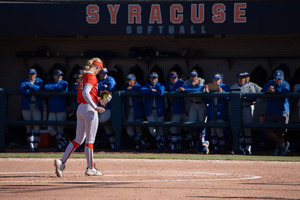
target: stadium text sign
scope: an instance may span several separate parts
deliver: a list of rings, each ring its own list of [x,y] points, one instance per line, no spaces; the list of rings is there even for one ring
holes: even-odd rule
[[[189,36],[223,34],[300,34],[300,26],[298,26],[300,19],[300,1],[277,1],[222,1],[218,2],[212,1],[181,1],[176,3],[171,1],[165,2],[148,1],[137,3],[107,3],[99,1],[99,3],[54,3],[34,2],[0,1],[0,35],[53,35],[57,36],[87,35],[183,35]]]
[[[143,8],[140,4],[129,4],[125,5],[119,4],[113,4],[101,5],[102,7],[96,4],[88,4],[86,10],[86,22],[89,24],[97,24],[101,23],[100,16],[101,9],[106,9],[109,14],[109,24],[118,24],[118,16],[120,7],[122,6],[126,7],[127,13],[127,24],[125,28],[126,34],[152,34],[155,32],[159,34],[206,34],[205,26],[201,24],[206,20],[211,21],[211,23],[217,24],[226,22],[226,5],[222,3],[216,3],[210,6],[209,8],[211,15],[207,20],[205,16],[205,3],[194,4],[193,2],[187,12],[182,4],[172,4],[168,5],[168,9],[169,13],[164,12],[160,4],[153,4],[149,5],[150,9],[144,13]],[[247,23],[247,18],[246,13],[247,3],[234,3],[234,11],[229,15],[233,15],[233,23]],[[186,26],[183,22],[186,17],[191,25]],[[195,26],[200,26],[199,32],[197,32]],[[179,25],[176,29],[175,25]],[[132,25],[138,25],[135,27]],[[167,26],[163,24],[168,24]]]

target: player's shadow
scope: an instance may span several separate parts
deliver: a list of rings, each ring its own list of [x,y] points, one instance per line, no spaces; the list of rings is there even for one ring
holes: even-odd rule
[[[215,196],[186,196],[189,198],[195,198],[212,199],[259,199],[276,200],[294,200],[294,199],[278,197],[279,198],[275,197],[260,197],[262,196],[257,197],[253,197],[237,196],[230,196],[226,197],[222,196],[221,197]]]
[[[50,176],[44,175],[45,176],[41,175],[37,175],[31,174],[33,175],[10,175],[0,176],[0,179],[5,179],[20,178],[47,178]]]
[[[73,190],[82,189],[87,188],[85,189],[98,188],[102,188],[100,187],[106,188],[110,185],[111,186],[123,184],[130,184],[132,183],[124,182],[120,182],[116,183],[106,182],[97,183],[93,182],[76,182],[78,181],[71,182],[67,182],[61,181],[63,182],[58,182],[54,184],[56,185],[39,184],[31,185],[17,184],[19,185],[1,185],[0,191],[8,191],[14,193],[22,192],[23,193],[32,193],[50,191],[54,191]],[[131,187],[127,187],[128,188],[133,188]],[[122,188],[126,188],[126,187],[122,187]],[[118,188],[120,187],[115,187]]]

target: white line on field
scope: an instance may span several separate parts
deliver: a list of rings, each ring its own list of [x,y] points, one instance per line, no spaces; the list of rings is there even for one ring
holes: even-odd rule
[[[118,162],[118,163],[123,162],[137,162],[135,161],[144,162],[151,162],[149,163],[158,162],[156,163],[163,162],[180,162],[199,163],[241,163],[258,163],[271,164],[275,164],[290,165],[288,164],[296,165],[300,165],[300,162],[279,161],[257,161],[237,160],[193,160],[173,159],[136,159],[128,158],[130,159],[108,158],[96,158],[92,159],[95,161],[99,161],[99,162],[103,161]],[[3,161],[24,161],[28,160],[39,161],[43,162],[46,161],[52,161],[55,159],[49,158],[0,158],[0,162]],[[67,161],[70,162],[86,161],[86,159],[84,158],[72,158]]]
[[[166,182],[197,182],[220,181],[234,181],[245,180],[258,179],[262,178],[261,176],[247,175],[243,175],[220,173],[200,172],[168,171],[163,171],[165,172],[157,171],[103,171],[104,175],[100,178],[111,177],[126,177],[130,178],[139,177],[145,176],[155,178],[155,176],[165,177],[169,177],[168,179],[158,180],[116,180],[107,180],[85,181],[59,180],[55,181],[31,180],[32,181],[24,180],[0,181],[0,183],[71,183],[69,184],[76,183],[143,183]],[[54,174],[54,172],[45,171],[47,172],[1,172],[0,175],[13,175],[17,176],[23,174]],[[208,176],[224,176],[224,178],[218,178],[214,179],[208,178]],[[84,173],[77,171],[69,171],[65,174],[73,173],[72,174],[76,173],[77,174]],[[177,177],[189,177],[191,178],[181,179]],[[232,178],[226,178],[226,176],[236,176]]]

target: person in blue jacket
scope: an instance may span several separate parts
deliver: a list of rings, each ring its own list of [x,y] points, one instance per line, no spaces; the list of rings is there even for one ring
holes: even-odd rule
[[[185,109],[184,106],[185,102],[184,101],[184,97],[180,97],[178,98],[174,97],[170,97],[168,103],[169,108],[170,106],[170,118],[171,122],[179,122],[184,119],[183,118],[184,113]],[[181,137],[180,131],[178,127],[170,127],[169,132],[170,130],[170,135],[169,140],[170,138],[170,151],[171,153],[175,153],[180,152],[181,148],[181,141],[182,135]],[[184,83],[184,81],[180,78],[178,76],[177,72],[173,71],[172,70],[169,74],[169,81],[167,82],[165,87],[166,91],[171,92],[177,92],[178,88],[182,87]]]
[[[186,98],[186,105],[189,105],[188,113],[188,117],[187,121],[190,122],[206,122],[206,104],[203,98],[201,97],[192,97],[190,98]],[[178,88],[178,92],[195,92],[199,93],[204,92],[204,90],[205,80],[202,78],[198,76],[198,72],[196,70],[192,70],[189,75],[189,79],[188,84],[184,84],[183,86]],[[198,127],[196,128],[192,127],[188,129],[188,133],[186,135],[186,139],[188,143],[190,149],[192,149],[196,147],[196,145],[199,152],[202,147],[202,143],[200,143],[200,141],[206,130],[202,127]],[[195,146],[194,138],[196,140],[196,144]]]
[[[67,97],[65,96],[58,96],[50,95],[48,101],[48,108],[49,110],[48,121],[65,121],[67,116]],[[60,70],[55,70],[53,73],[53,81],[50,82],[46,84],[44,90],[50,92],[64,92],[68,91],[68,82],[64,80],[63,79],[63,72]],[[68,141],[65,139],[64,134],[64,126],[48,126],[48,130],[50,134],[56,138],[58,142],[58,147],[57,151],[60,152],[64,151],[68,144]]]
[[[149,122],[163,122],[166,108],[165,109],[165,104],[163,96],[165,90],[165,86],[162,83],[158,82],[158,73],[154,72],[152,72],[149,76],[150,81],[145,84],[141,89],[141,94],[145,94],[144,101],[144,109],[146,117]],[[163,150],[164,146],[163,131],[163,127],[149,127],[150,134],[155,138],[156,144],[158,152],[160,152]]]
[[[37,73],[36,69],[32,68],[30,68],[27,73],[27,78],[22,79],[19,89],[22,96],[21,109],[24,120],[41,120],[41,117],[42,101],[39,95],[28,95],[29,93],[37,91],[41,91],[43,88],[43,82],[41,78],[37,77]],[[34,152],[38,150],[38,144],[40,141],[40,126],[38,125],[34,125],[33,127],[30,125],[26,125],[26,134],[30,149],[31,152]]]
[[[208,98],[207,119],[208,122],[217,122],[221,123],[226,121],[229,120],[229,115],[228,106],[229,98],[219,97],[210,97],[212,98]],[[212,146],[214,149],[214,153],[224,153],[226,143],[226,139],[224,133],[223,128],[211,128],[211,138]],[[221,74],[217,73],[213,75],[212,80],[213,80],[212,84],[206,84],[205,87],[205,91],[208,92],[230,92],[230,87],[225,84],[224,84],[222,80],[223,78]]]
[[[143,98],[141,97],[135,97],[127,96],[123,98],[124,108],[125,119],[128,121],[142,121],[144,117]],[[141,126],[127,126],[126,129],[128,135],[132,138],[133,138],[136,143],[136,151],[143,151],[146,145],[144,141],[142,139],[142,134],[143,134]],[[121,90],[124,91],[133,91],[140,92],[140,91],[142,87],[136,80],[136,76],[132,73],[131,73],[127,75],[126,80],[126,84],[122,86]]]
[[[104,128],[108,139],[110,144],[110,149],[111,151],[115,151],[116,146],[115,143],[116,141],[114,132],[113,128],[111,124],[111,114],[112,116],[111,109],[111,102],[110,102],[105,105],[105,112],[101,113],[99,113],[99,123],[101,123],[102,124]],[[100,92],[104,90],[106,90],[109,92],[114,92],[116,89],[116,83],[115,79],[111,76],[108,76],[108,72],[107,68],[103,68],[105,69],[99,73],[98,86],[98,92]],[[99,106],[103,106],[100,104],[99,102]]]
[[[289,108],[289,102],[288,98],[282,98],[274,96],[270,98],[266,98],[266,114],[263,122],[269,123],[288,124],[290,111]],[[273,94],[280,93],[288,93],[290,90],[290,86],[288,82],[284,78],[284,74],[282,70],[276,70],[274,74],[274,79],[267,82],[262,89],[261,92],[269,93]],[[284,128],[273,128],[268,129],[264,129],[266,134],[276,145],[274,153],[275,156],[280,155],[280,154],[284,156],[288,153],[289,146],[289,142],[284,142],[284,136],[287,130]]]

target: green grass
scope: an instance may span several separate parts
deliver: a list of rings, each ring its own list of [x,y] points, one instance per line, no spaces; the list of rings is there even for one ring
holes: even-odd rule
[[[265,155],[260,156],[254,155],[250,156],[242,155],[209,155],[187,154],[162,154],[140,153],[95,153],[93,158],[100,158],[129,159],[171,159],[194,160],[233,160],[256,161],[283,161],[300,162],[300,156],[263,156]],[[63,154],[61,153],[50,153],[46,152],[44,153],[0,153],[0,158],[61,158]],[[70,158],[85,158],[84,152],[80,153],[73,153]]]

